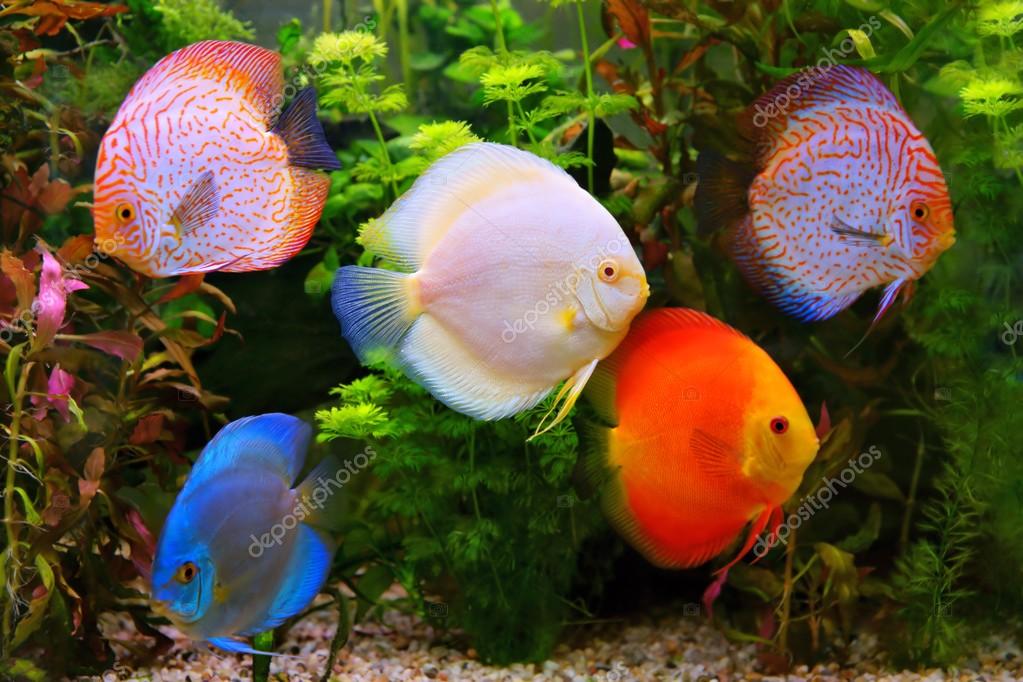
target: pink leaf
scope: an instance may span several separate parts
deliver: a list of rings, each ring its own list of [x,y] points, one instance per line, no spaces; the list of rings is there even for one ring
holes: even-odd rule
[[[620,48],[627,49],[632,49],[638,46],[637,44],[627,38],[624,37],[618,40],[617,44]]]
[[[142,351],[143,345],[142,339],[134,333],[129,331],[106,331],[75,337],[78,341],[130,362],[135,360]]]
[[[71,278],[65,279],[63,270],[55,257],[48,250],[42,250],[43,261],[40,278],[39,292],[33,305],[33,310],[36,315],[36,337],[35,342],[37,347],[49,345],[64,322],[67,293],[87,288],[83,281]]]
[[[73,375],[61,369],[58,363],[54,368],[47,381],[47,396],[41,396],[33,395],[31,398],[32,404],[38,408],[34,415],[37,420],[42,420],[45,416],[48,407],[55,408],[65,422],[69,422],[71,418],[69,410],[69,401],[70,393],[74,386],[75,382]]]

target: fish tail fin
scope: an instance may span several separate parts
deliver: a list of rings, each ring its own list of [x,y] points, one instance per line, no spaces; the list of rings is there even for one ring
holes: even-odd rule
[[[332,308],[341,326],[341,332],[361,361],[366,362],[373,351],[394,349],[398,344],[421,312],[412,287],[411,275],[384,269],[355,266],[346,266],[338,269],[332,288]]]
[[[698,180],[694,202],[700,235],[708,235],[722,228],[729,228],[749,213],[747,193],[755,174],[752,164],[732,160],[713,150],[703,150],[697,160],[697,172]]]
[[[612,472],[607,469],[612,428],[581,418],[573,420],[579,443],[577,463],[573,473],[573,480],[577,491],[583,499],[591,498],[599,494],[612,476]]]
[[[336,546],[334,541],[325,533],[303,523],[296,527],[294,541],[283,547],[275,547],[274,551],[290,551],[290,556],[283,574],[283,579],[269,608],[258,624],[241,634],[250,635],[272,629],[307,607],[320,591],[328,575]]]
[[[376,454],[370,447],[363,454],[367,461],[360,466],[357,455],[354,460],[347,460],[343,463],[333,455],[328,455],[310,472],[296,489],[296,505],[300,505],[304,515],[303,522],[320,529],[331,531],[339,530],[344,516],[347,496],[342,494],[342,490],[350,481]]]
[[[339,170],[341,166],[336,155],[327,142],[322,126],[317,116],[317,105],[316,92],[313,87],[307,87],[298,93],[274,126],[273,131],[282,138],[288,150],[290,165],[310,169]]]

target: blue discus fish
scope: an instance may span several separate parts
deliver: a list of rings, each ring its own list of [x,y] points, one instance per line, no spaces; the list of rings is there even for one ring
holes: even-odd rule
[[[305,608],[318,593],[328,574],[335,546],[329,535],[311,525],[322,521],[322,503],[333,491],[324,489],[326,467],[336,463],[327,459],[297,487],[293,486],[304,462],[312,429],[303,420],[284,414],[267,414],[240,419],[225,426],[204,449],[165,521],[156,550],[152,576],[153,609],[169,618],[184,634],[233,652],[257,653],[241,639],[273,628]]]

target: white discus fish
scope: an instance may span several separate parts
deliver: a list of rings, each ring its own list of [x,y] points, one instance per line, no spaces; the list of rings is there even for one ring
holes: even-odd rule
[[[547,430],[566,416],[598,363],[620,343],[649,294],[645,273],[625,234],[611,215],[559,167],[526,151],[493,143],[468,144],[437,162],[380,218],[365,228],[360,238],[366,248],[402,271],[349,266],[338,269],[331,299],[342,333],[362,361],[375,350],[387,350],[409,376],[454,410],[483,420],[503,419],[536,405],[560,382],[566,381],[556,400],[561,409]]]

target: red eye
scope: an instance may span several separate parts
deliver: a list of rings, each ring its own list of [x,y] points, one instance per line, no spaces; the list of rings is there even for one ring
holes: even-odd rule
[[[776,417],[771,420],[770,427],[773,433],[780,435],[787,432],[789,426],[788,421],[785,417]]]

